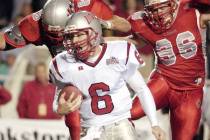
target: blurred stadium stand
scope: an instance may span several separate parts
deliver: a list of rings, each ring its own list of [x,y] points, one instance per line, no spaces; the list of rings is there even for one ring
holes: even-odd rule
[[[1,107],[1,117],[4,118],[15,118],[17,117],[16,106],[20,91],[21,91],[23,82],[26,81],[32,80],[33,78],[32,72],[33,70],[34,65],[39,62],[46,62],[47,66],[49,63],[51,58],[47,48],[42,46],[38,47],[37,46],[35,47],[28,47],[19,54],[14,65],[9,74],[8,77],[4,76],[0,76],[0,79],[5,81],[4,85],[6,89],[8,89],[12,94],[12,101],[10,102],[6,105]]]

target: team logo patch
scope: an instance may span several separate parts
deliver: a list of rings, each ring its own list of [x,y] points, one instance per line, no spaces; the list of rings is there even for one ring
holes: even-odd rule
[[[40,20],[42,12],[42,10],[41,10],[37,12],[32,14],[32,18],[35,22],[36,21]]]
[[[78,7],[79,8],[90,5],[90,0],[80,0],[77,5]]]
[[[106,59],[106,64],[108,65],[115,64],[119,64],[119,60],[117,58],[113,57],[109,58],[111,59]]]

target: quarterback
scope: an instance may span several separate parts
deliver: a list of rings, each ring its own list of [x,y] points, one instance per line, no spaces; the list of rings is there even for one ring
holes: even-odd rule
[[[126,41],[117,41],[103,42],[102,29],[99,20],[89,12],[82,12],[74,13],[69,20],[64,31],[64,46],[67,51],[59,54],[51,61],[50,68],[50,76],[52,80],[57,86],[57,97],[63,87],[70,84],[78,88],[83,93],[83,100],[80,107],[80,110],[82,130],[87,130],[87,134],[81,137],[89,137],[86,139],[93,139],[97,138],[93,136],[88,131],[97,130],[93,133],[101,132],[99,138],[103,140],[117,139],[124,140],[133,140],[137,139],[135,130],[128,118],[131,118],[130,110],[132,106],[132,100],[128,89],[126,83],[135,91],[141,101],[144,110],[147,115],[148,116],[152,126],[153,133],[158,140],[164,140],[164,134],[158,125],[155,113],[155,105],[152,96],[141,75],[138,71],[138,67],[144,66],[144,62],[136,50],[134,45],[129,43]],[[59,108],[60,103],[55,104],[55,108]]]
[[[128,21],[124,19],[113,14],[111,9],[101,0],[71,0],[73,1],[65,0],[48,0],[44,6],[41,10],[25,17],[16,25],[5,32],[0,34],[0,50],[6,51],[12,49],[20,48],[26,45],[31,43],[37,45],[41,45],[45,44],[48,48],[50,52],[52,57],[56,56],[56,55],[64,50],[63,43],[62,44],[63,38],[62,33],[64,29],[66,23],[71,13],[83,10],[89,11],[96,15],[105,28],[117,30],[124,32],[128,31],[130,29],[130,25]],[[73,119],[78,117],[78,113],[73,113],[66,115],[66,124],[71,132],[71,137],[73,140],[79,135],[80,131],[79,120]]]

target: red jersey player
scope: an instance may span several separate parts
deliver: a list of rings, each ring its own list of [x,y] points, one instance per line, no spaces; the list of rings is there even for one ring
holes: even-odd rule
[[[69,0],[51,0],[46,3],[43,9],[30,15],[26,17],[17,25],[7,30],[4,34],[0,34],[0,50],[7,50],[24,47],[26,45],[30,43],[37,45],[45,44],[48,48],[52,56],[53,57],[60,52],[63,51],[62,37],[61,32],[63,29],[68,18],[69,12],[76,12],[82,10],[86,10],[94,13],[97,17],[101,19],[101,22],[106,28],[118,30],[125,32],[130,28],[130,24],[124,19],[114,15],[111,10],[103,1],[99,0],[74,0],[70,2]],[[79,132],[78,128],[80,128],[79,124],[79,120],[72,115],[78,116],[78,113],[70,113],[66,118],[66,124],[70,130],[75,130],[71,134],[72,140],[80,139],[79,137],[75,138],[74,136],[78,136]],[[70,125],[72,120],[75,123],[72,125]]]
[[[200,19],[209,19],[209,15],[200,15],[199,11],[189,5],[189,1],[185,0],[175,1],[177,0],[145,0],[145,11],[140,11],[135,13],[129,17],[133,32],[139,39],[143,38],[148,43],[152,44],[157,60],[156,67],[152,73],[149,80],[148,85],[152,93],[156,103],[157,108],[169,107],[170,111],[170,118],[172,133],[172,140],[192,140],[198,126],[201,115],[201,104],[203,96],[203,88],[205,76],[205,62],[203,54],[202,38],[201,34],[202,30],[200,26],[205,27],[203,21],[200,25]],[[144,115],[143,110],[135,110],[134,107],[132,111],[133,115],[133,118],[139,117]]]
[[[73,2],[69,2],[68,0],[52,0],[45,5],[43,9],[30,15],[25,17],[19,24],[7,30],[4,34],[0,34],[0,50],[6,50],[23,47],[27,44],[31,43],[36,45],[40,45],[44,44],[48,47],[50,52],[53,57],[63,49],[62,44],[62,37],[59,31],[62,31],[68,17],[69,12],[73,12],[70,10],[65,10],[69,8],[70,3],[74,3],[72,8],[76,12],[81,10],[85,10],[90,11],[95,14],[99,19],[100,17],[102,24],[107,28],[127,32],[127,29],[130,29],[130,24],[124,19],[114,15],[111,10],[103,1],[99,0],[73,0]],[[51,14],[54,9],[55,15]],[[62,11],[57,7],[62,7]],[[55,6],[50,3],[56,3]],[[62,12],[62,14],[59,13]]]

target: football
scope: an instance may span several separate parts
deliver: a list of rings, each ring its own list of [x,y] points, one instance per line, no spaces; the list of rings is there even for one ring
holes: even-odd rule
[[[67,100],[68,100],[70,96],[74,91],[75,95],[73,97],[73,99],[75,99],[79,96],[83,96],[82,95],[81,91],[76,87],[74,86],[67,86],[63,88],[60,95],[64,94],[65,93],[64,99]]]

